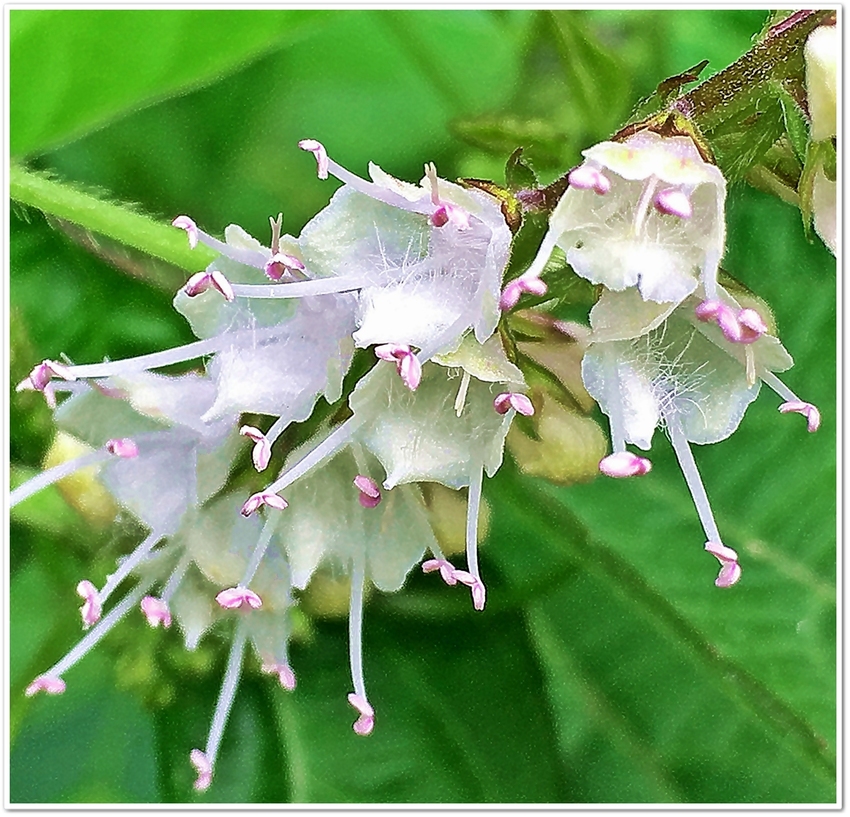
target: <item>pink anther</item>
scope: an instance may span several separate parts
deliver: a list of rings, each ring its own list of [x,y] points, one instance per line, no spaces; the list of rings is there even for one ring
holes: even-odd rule
[[[139,452],[137,444],[130,438],[109,439],[105,445],[106,450],[111,454],[120,458],[133,458],[137,457]]]
[[[600,472],[609,477],[622,478],[644,475],[650,471],[652,467],[651,461],[627,451],[621,451],[607,456],[600,461],[598,466]]]
[[[374,710],[365,698],[355,693],[349,693],[348,698],[349,704],[360,713],[360,716],[353,725],[353,729],[355,733],[361,736],[367,736],[372,732],[374,725]]]
[[[592,190],[599,195],[603,195],[609,192],[611,187],[610,180],[595,168],[587,164],[583,164],[570,172],[568,176],[568,182],[571,187],[583,190]]]
[[[689,219],[692,215],[692,205],[690,199],[684,191],[678,188],[666,188],[658,192],[654,199],[654,205],[657,211],[663,214],[676,216],[683,219]]]
[[[231,285],[223,273],[217,270],[199,272],[191,276],[183,287],[183,291],[190,297],[194,297],[211,288],[219,292],[227,301],[231,302],[235,299],[235,295]]]
[[[254,513],[262,504],[278,510],[284,510],[288,507],[288,503],[284,498],[273,492],[264,491],[252,495],[243,505],[241,509],[241,514],[246,517]]]
[[[261,665],[261,671],[267,673],[277,675],[281,686],[288,691],[293,691],[296,687],[296,677],[293,671],[289,665],[284,663],[266,664]]]
[[[142,600],[140,606],[142,611],[151,627],[156,628],[161,624],[166,629],[170,627],[172,622],[171,612],[167,603],[159,598],[151,596],[145,596]]]
[[[190,248],[193,249],[197,246],[199,239],[199,231],[195,222],[188,216],[182,215],[175,218],[172,222],[172,226],[180,228],[186,231],[188,237]]]
[[[698,319],[705,322],[716,322],[726,339],[731,342],[749,344],[754,342],[767,332],[768,328],[759,314],[754,310],[749,308],[736,311],[731,307],[718,300],[707,300],[700,303],[695,309],[695,313]]]
[[[715,582],[716,587],[726,588],[733,585],[739,580],[741,573],[741,569],[738,563],[738,554],[732,549],[725,546],[721,543],[709,542],[705,542],[705,550],[715,556],[721,564],[721,570]]]
[[[101,617],[102,611],[102,607],[97,588],[89,580],[82,580],[77,584],[76,591],[79,596],[84,599],[84,604],[80,607],[83,626],[87,629],[98,621]]]
[[[512,408],[518,413],[526,416],[530,416],[534,414],[534,408],[529,398],[525,394],[512,392],[499,394],[494,401],[494,408],[497,413],[504,415]]]
[[[453,565],[448,561],[444,559],[431,559],[422,563],[422,569],[424,573],[430,573],[439,570],[441,576],[446,585],[453,586],[457,584],[456,571]]]
[[[316,140],[312,139],[305,139],[298,142],[298,146],[303,150],[312,152],[317,162],[317,173],[319,179],[328,179],[329,164],[327,152],[322,144]]]
[[[197,773],[197,778],[194,784],[194,789],[199,792],[206,791],[210,786],[212,779],[212,767],[205,753],[197,749],[193,749],[190,754],[190,761],[195,768]]]
[[[459,570],[454,570],[454,578],[459,582],[470,587],[473,601],[474,608],[479,611],[484,609],[486,598],[486,588],[481,580],[467,571]]]
[[[740,311],[737,316],[737,320],[740,327],[740,343],[752,343],[768,332],[768,327],[757,311],[750,308],[745,308]]]
[[[413,392],[417,389],[421,380],[421,363],[408,345],[390,344],[384,344],[375,347],[375,354],[380,359],[394,362],[403,383]]]
[[[267,277],[274,281],[280,281],[282,278],[293,270],[303,271],[305,268],[303,263],[298,259],[292,256],[281,253],[275,253],[268,262],[264,265],[264,271]]]
[[[373,508],[380,504],[382,498],[382,494],[380,488],[376,482],[368,476],[362,475],[357,475],[353,481],[359,492],[359,501],[362,507],[367,508]]]
[[[819,428],[821,420],[820,412],[813,404],[801,401],[789,401],[780,405],[779,410],[782,413],[786,413],[791,412],[800,414],[806,417],[807,421],[807,428],[810,433],[816,432]]]
[[[54,388],[51,381],[54,376],[67,381],[75,381],[76,377],[69,368],[54,361],[45,360],[32,369],[29,375],[16,386],[16,392],[31,390],[42,392],[48,405],[52,409],[56,408],[56,402]]]
[[[240,435],[245,436],[254,442],[254,446],[252,452],[252,459],[256,470],[259,472],[263,471],[268,465],[271,455],[271,445],[266,436],[261,430],[251,426],[245,425],[240,428]]]
[[[547,285],[538,277],[522,277],[522,276],[508,283],[504,288],[501,295],[499,304],[502,311],[506,311],[513,308],[518,302],[522,294],[526,293],[540,296],[545,295],[548,289]]]
[[[240,608],[245,604],[254,609],[259,609],[262,605],[262,601],[258,595],[253,591],[245,587],[239,586],[226,589],[217,594],[216,599],[217,603],[224,609],[236,609]]]
[[[66,686],[65,682],[60,677],[45,675],[41,675],[35,679],[28,686],[25,691],[26,697],[31,697],[41,690],[48,694],[55,695],[64,693]]]

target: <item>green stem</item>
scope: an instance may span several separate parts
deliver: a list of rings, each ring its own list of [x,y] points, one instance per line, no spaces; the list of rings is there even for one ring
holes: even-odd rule
[[[35,208],[50,216],[73,223],[88,231],[99,234],[189,271],[203,269],[216,255],[207,248],[199,245],[194,251],[190,249],[184,232],[144,215],[132,211],[121,205],[109,202],[62,182],[54,180],[42,174],[30,171],[18,164],[12,164],[10,170],[10,194],[13,201]]]

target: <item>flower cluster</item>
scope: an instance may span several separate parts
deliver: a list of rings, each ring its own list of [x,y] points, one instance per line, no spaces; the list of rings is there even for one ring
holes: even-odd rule
[[[582,364],[582,381],[609,420],[613,451],[599,462],[600,473],[617,478],[643,476],[651,470],[651,460],[626,450],[627,443],[649,451],[656,428],[664,427],[670,439],[706,535],[705,549],[720,561],[719,588],[734,585],[742,575],[736,551],[724,546],[689,444],[716,443],[732,435],[763,382],[783,399],[779,411],[805,415],[809,432],[816,431],[821,421],[817,408],[794,395],[775,375],[792,367],[792,360],[757,309],[741,303],[717,281],[724,246],[725,181],[717,167],[705,160],[689,136],[665,137],[645,129],[621,142],[603,142],[584,152],[585,162],[569,172],[569,186],[552,214],[548,232],[529,270],[508,285],[513,291],[546,292],[541,276],[555,247],[561,248],[574,272],[602,288],[589,317],[592,333]]]
[[[32,682],[26,692],[62,693],[66,674],[122,618],[138,607],[152,628],[178,623],[190,651],[219,620],[233,619],[233,636],[225,674],[205,748],[190,751],[198,791],[209,787],[249,641],[263,668],[291,692],[297,684],[289,653],[293,607],[318,571],[328,566],[349,579],[349,649],[355,734],[366,736],[375,729],[376,713],[366,689],[362,654],[363,604],[370,585],[384,592],[399,591],[414,566],[468,589],[474,609],[484,610],[487,594],[477,555],[483,480],[498,470],[513,419],[536,414],[523,372],[507,354],[497,327],[525,293],[546,294],[542,273],[557,246],[578,275],[601,287],[581,368],[584,386],[609,418],[613,451],[599,462],[599,471],[614,478],[648,474],[651,461],[627,450],[627,443],[648,451],[657,426],[667,429],[706,533],[706,550],[721,562],[717,586],[729,587],[741,577],[737,554],[722,543],[689,445],[721,441],[734,431],[763,382],[784,397],[780,410],[802,413],[813,432],[820,422],[817,410],[791,393],[775,376],[793,363],[758,310],[737,300],[717,282],[724,237],[725,180],[686,136],[663,137],[647,129],[622,142],[606,142],[589,149],[554,212],[538,255],[522,275],[504,283],[513,238],[496,197],[440,179],[430,163],[419,186],[399,181],[370,163],[368,181],[334,163],[319,142],[304,139],[299,146],[315,155],[320,179],[332,174],[344,184],[296,238],[282,233],[282,216],[272,220],[268,247],[232,224],[220,242],[183,215],[174,220],[193,246],[204,243],[219,254],[207,268],[192,275],[173,301],[199,339],[185,346],[126,360],[78,366],[43,360],[17,388],[42,391],[60,429],[88,446],[85,453],[46,471],[12,492],[12,506],[79,469],[95,467],[103,487],[150,532],[100,586],[86,577],[77,586],[85,635],[69,653]],[[320,398],[336,408],[307,441],[287,454],[280,470],[247,498],[225,487],[236,457],[248,442],[257,474],[269,470],[277,441],[290,425],[310,419]],[[423,482],[468,490],[464,568],[455,567],[441,548],[423,499]],[[371,358],[370,370],[347,392],[343,387],[355,353]],[[203,358],[203,373],[157,375],[158,369]],[[245,412],[274,419],[248,426],[239,418]],[[118,602],[109,604],[119,586],[130,587]]]
[[[48,470],[11,493],[12,506],[77,470],[96,466],[102,486],[150,532],[99,588],[90,578],[78,581],[84,637],[69,653],[31,683],[26,694],[63,692],[66,673],[123,617],[137,607],[153,628],[178,623],[190,650],[220,618],[235,619],[229,660],[206,746],[191,752],[198,791],[210,786],[226,720],[235,695],[247,643],[251,641],[263,668],[291,691],[297,682],[288,657],[293,590],[304,590],[319,567],[330,566],[350,579],[350,654],[355,733],[367,736],[374,728],[375,712],[366,691],[361,650],[364,596],[368,583],[385,592],[397,591],[414,565],[439,573],[448,585],[468,586],[475,609],[485,608],[486,591],[477,560],[478,522],[484,475],[492,476],[501,464],[506,435],[516,413],[533,414],[521,371],[509,361],[497,334],[502,279],[512,239],[496,199],[438,178],[434,166],[427,164],[421,186],[403,183],[370,164],[370,181],[358,178],[331,160],[320,143],[306,139],[299,146],[315,155],[321,179],[331,173],[345,183],[297,238],[282,234],[282,216],[272,220],[268,247],[232,224],[221,241],[204,232],[186,215],[173,220],[194,246],[205,243],[219,253],[211,265],[190,277],[173,301],[200,340],[184,346],[132,359],[78,366],[43,361],[17,388],[40,390],[55,413],[57,428],[88,446],[85,454]],[[348,420],[319,427],[311,441],[291,452],[278,476],[247,498],[222,490],[241,446],[249,440],[256,472],[268,469],[276,442],[287,426],[309,419],[320,396],[333,405],[343,399],[343,381],[356,349],[372,348],[375,364],[347,397]],[[426,481],[468,491],[465,569],[456,568],[440,549],[419,486]],[[168,376],[154,370],[203,357],[205,373]],[[243,412],[274,417],[267,430],[239,422]],[[125,584],[131,588],[112,606],[113,593]]]

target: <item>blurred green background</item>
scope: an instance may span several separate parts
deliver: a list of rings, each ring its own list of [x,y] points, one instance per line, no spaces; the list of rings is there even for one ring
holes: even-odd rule
[[[729,192],[727,269],[772,304],[785,345],[798,363],[785,382],[822,409],[822,430],[808,436],[802,418],[777,414],[778,400],[765,390],[732,439],[696,452],[725,541],[741,555],[743,578],[730,592],[713,587],[717,564],[702,551],[702,532],[668,443],[657,436],[651,475],[635,481],[606,480],[562,489],[520,476],[511,460],[485,488],[493,513],[482,560],[489,591],[487,611],[475,614],[467,598],[414,571],[401,595],[373,595],[365,618],[365,673],[379,723],[368,741],[351,734],[344,620],[313,619],[292,651],[299,689],[288,695],[249,661],[210,792],[194,795],[188,751],[204,743],[223,668],[228,632],[211,632],[194,655],[183,652],[179,631],[153,631],[132,615],[68,676],[64,696],[24,698],[23,688],[79,639],[77,580],[101,580],[132,542],[132,530],[88,524],[52,489],[16,509],[11,518],[11,802],[607,802],[770,803],[835,801],[836,738],[836,311],[834,258],[818,243],[805,242],[798,210],[740,185]],[[317,181],[313,159],[296,148],[299,138],[320,138],[337,161],[361,174],[370,159],[398,177],[418,181],[424,161],[434,160],[442,176],[502,177],[506,157],[520,144],[546,182],[578,162],[582,149],[608,136],[661,80],[709,58],[708,75],[746,52],[767,11],[100,11],[12,10],[10,16],[12,157],[167,222],[185,212],[215,235],[232,221],[267,241],[268,217],[283,209],[285,230],[294,233],[329,200],[334,183]],[[170,303],[186,273],[16,205],[11,216],[11,384],[19,382],[39,360],[65,353],[77,363],[144,353],[193,339]],[[37,471],[53,437],[50,413],[37,393],[11,394],[12,484]]]

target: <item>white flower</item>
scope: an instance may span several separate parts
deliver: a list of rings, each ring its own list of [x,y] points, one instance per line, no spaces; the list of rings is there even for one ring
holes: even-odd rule
[[[810,431],[816,430],[820,419],[815,407],[798,399],[773,373],[789,369],[794,362],[776,338],[760,330],[742,342],[739,319],[766,329],[755,310],[745,310],[718,285],[714,301],[702,300],[699,292],[674,309],[660,304],[647,304],[633,291],[605,292],[591,312],[592,340],[582,363],[582,376],[586,387],[609,419],[614,452],[600,462],[600,471],[611,477],[645,476],[651,469],[650,461],[625,450],[628,443],[648,451],[656,428],[662,425],[668,432],[706,534],[706,549],[722,563],[717,586],[728,587],[741,577],[736,553],[723,544],[689,445],[716,443],[732,435],[764,382],[786,400],[779,409],[806,415]],[[725,316],[718,322],[706,319],[705,304],[713,304],[713,314]]]
[[[644,299],[661,303],[679,303],[702,283],[709,298],[714,297],[717,270],[724,248],[724,223],[725,181],[718,168],[703,159],[692,140],[685,136],[664,137],[645,129],[621,142],[603,142],[583,152],[585,162],[569,174],[570,185],[551,215],[549,230],[531,267],[512,285],[532,292],[555,246],[565,251],[567,261],[578,275],[617,292],[635,286]]]

